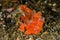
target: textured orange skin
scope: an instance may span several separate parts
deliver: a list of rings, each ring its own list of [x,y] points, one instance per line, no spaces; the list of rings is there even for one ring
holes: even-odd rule
[[[33,11],[24,5],[20,5],[21,10],[25,13],[25,12],[29,13],[33,13],[31,12]]]
[[[23,33],[25,29],[24,27],[26,27],[22,24],[21,23],[20,27],[19,31],[20,29]]]
[[[21,17],[24,23],[25,22],[27,21],[25,20],[30,20],[31,16],[33,11],[29,8],[24,5],[20,5],[21,10],[23,11],[25,16],[23,16]]]
[[[42,13],[40,12],[34,13],[33,16],[31,16],[33,10],[30,9],[23,5],[21,5],[21,8],[22,8],[23,12],[28,12],[28,15],[26,13],[25,16],[22,16],[21,18],[24,21],[24,23],[20,25],[19,29],[20,29],[22,32],[24,32],[24,30],[26,35],[35,34],[39,33],[42,29],[43,27],[44,20],[40,18],[42,17]],[[27,20],[31,20],[28,23],[26,23]],[[26,31],[25,30],[26,29]],[[28,16],[28,17],[27,17]],[[39,19],[40,19],[40,20]]]
[[[20,5],[21,10],[24,12],[26,11],[26,6],[24,5]]]
[[[39,20],[40,15],[41,14],[37,13],[33,15],[33,19],[31,19],[32,21],[27,24],[26,30],[25,34],[27,35],[31,34],[35,34],[39,33],[42,29],[42,28],[44,21],[43,19]]]

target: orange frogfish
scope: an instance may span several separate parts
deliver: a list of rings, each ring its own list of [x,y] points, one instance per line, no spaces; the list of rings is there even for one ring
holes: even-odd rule
[[[20,5],[21,10],[23,11],[25,16],[21,16],[21,20],[25,21],[25,22],[22,22],[22,24],[20,24],[20,27],[18,28],[21,31],[24,32],[26,35],[30,35],[30,34],[38,34],[43,29],[43,24],[44,24],[44,18],[42,17],[42,13],[40,12],[33,13],[33,10],[30,9],[31,9],[25,6],[25,5]],[[24,13],[27,12],[27,14]],[[28,14],[30,14],[28,15]],[[28,16],[28,17],[27,16]],[[28,22],[27,22],[28,21]]]

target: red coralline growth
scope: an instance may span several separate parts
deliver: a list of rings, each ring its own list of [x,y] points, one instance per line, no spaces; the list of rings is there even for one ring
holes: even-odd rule
[[[21,17],[21,20],[25,21],[23,24],[20,25],[19,30],[21,30],[23,32],[25,31],[25,33],[26,35],[30,35],[30,34],[38,34],[42,30],[43,27],[44,19],[42,18],[42,13],[41,12],[37,12],[32,14],[32,12],[33,10],[31,10],[29,8],[25,9],[25,11],[27,11],[28,13],[25,15],[25,17],[24,16]],[[23,7],[21,7],[22,9],[21,10],[24,10],[24,8]],[[29,17],[31,18],[28,20]],[[28,16],[28,14],[31,14]],[[28,17],[26,17],[27,15]],[[28,9],[28,10],[27,10]],[[24,12],[24,11],[23,11]],[[28,22],[27,21],[28,21]],[[27,23],[26,22],[27,22]]]

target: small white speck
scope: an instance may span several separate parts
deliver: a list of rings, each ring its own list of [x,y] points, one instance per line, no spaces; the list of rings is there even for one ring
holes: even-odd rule
[[[56,3],[54,3],[53,6],[56,6]]]

